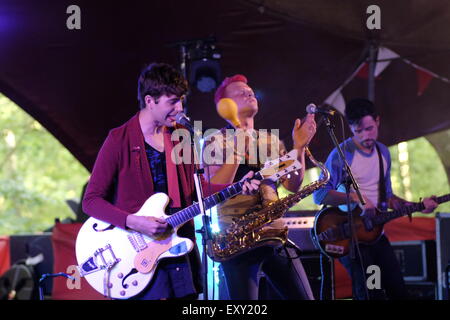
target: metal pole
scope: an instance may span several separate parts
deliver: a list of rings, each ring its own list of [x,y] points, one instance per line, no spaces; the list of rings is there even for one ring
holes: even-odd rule
[[[185,43],[181,43],[180,46],[180,55],[181,59],[180,68],[182,74],[185,79],[187,80],[187,48]],[[183,109],[185,114],[187,114],[187,99],[188,94],[187,94],[184,100],[183,105]]]
[[[378,48],[378,47],[374,41],[370,41],[369,48],[369,64],[368,85],[368,100],[372,101],[374,104],[375,100],[375,72]]]

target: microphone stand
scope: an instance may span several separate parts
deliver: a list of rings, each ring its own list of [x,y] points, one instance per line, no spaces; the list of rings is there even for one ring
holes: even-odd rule
[[[323,113],[323,119],[327,129],[327,131],[333,143],[344,166],[344,176],[343,180],[345,185],[346,198],[347,206],[347,211],[349,228],[350,244],[350,258],[352,262],[356,259],[355,252],[355,248],[359,246],[354,229],[353,216],[351,208],[350,193],[350,189],[353,185],[354,190],[357,195],[360,202],[363,206],[366,203],[361,194],[359,186],[354,177],[350,167],[346,159],[337,139],[333,129],[334,127],[329,118],[329,114]],[[350,267],[351,271],[352,279],[354,279],[354,272],[353,263],[350,263]],[[366,292],[367,295],[367,289]]]
[[[59,273],[51,274],[47,273],[42,275],[38,282],[39,286],[39,298],[40,300],[44,300],[44,294],[43,290],[44,285],[43,281],[47,279],[48,278],[52,278],[60,276],[62,276],[72,280],[76,280],[75,279],[74,277],[63,272],[61,272]]]
[[[201,130],[195,130],[195,126],[193,127],[189,124],[186,126],[190,132],[191,138],[192,136],[191,143],[192,149],[194,153],[194,169],[195,167],[194,178],[200,212],[202,216],[202,226],[200,230],[197,230],[197,232],[202,234],[202,264],[203,286],[203,300],[209,300],[208,295],[208,260],[207,249],[208,243],[210,243],[212,239],[210,223],[210,217],[206,213],[204,204],[204,200],[203,192],[201,184],[201,176],[204,172],[205,169],[199,168],[199,163],[198,159],[201,158],[199,143],[197,144],[201,135]]]

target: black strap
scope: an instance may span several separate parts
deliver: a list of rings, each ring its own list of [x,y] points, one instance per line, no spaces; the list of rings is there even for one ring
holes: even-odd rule
[[[378,208],[380,208],[384,211],[387,207],[386,191],[385,180],[384,167],[382,155],[380,150],[378,144],[375,144],[378,155],[379,161],[379,175],[378,204]]]

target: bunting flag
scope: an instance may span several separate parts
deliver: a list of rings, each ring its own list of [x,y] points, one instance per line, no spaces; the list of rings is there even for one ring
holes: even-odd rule
[[[341,88],[339,88],[334,92],[326,99],[324,103],[333,107],[343,115],[344,115],[345,109],[345,101],[343,96],[341,92]]]
[[[396,52],[384,47],[379,47],[377,55],[377,61],[374,74],[376,79],[380,79],[380,74],[385,70],[392,60],[400,59],[411,66],[416,69],[417,79],[417,96],[421,96],[429,86],[432,79],[435,78],[447,83],[450,83],[449,79],[436,74],[431,71],[419,66],[408,60],[399,56]],[[342,89],[352,80],[356,77],[363,79],[368,79],[369,73],[369,64],[365,62],[358,66],[358,67],[349,78],[347,78],[345,82],[329,96],[325,100],[323,104],[331,105],[343,115],[345,111],[345,100],[342,94]]]
[[[436,74],[429,70],[419,66],[406,59],[403,59],[404,62],[410,65],[416,69],[417,81],[418,86],[417,95],[421,96],[428,87],[430,82],[432,78],[435,78],[440,80],[446,83],[450,83],[449,79]]]
[[[416,69],[417,77],[418,88],[417,92],[417,96],[421,96],[427,88],[429,85],[430,81],[434,78],[433,75],[428,72],[421,69]]]
[[[369,70],[368,63],[365,62],[359,70],[356,75],[356,77],[363,79],[368,79]]]
[[[378,59],[378,61],[375,68],[375,77],[378,77],[386,68],[392,61],[393,60],[401,58],[398,54],[393,51],[389,49],[384,47],[380,47],[378,51],[377,61]]]
[[[376,79],[380,79],[380,75],[386,68],[390,64],[392,60],[400,58],[398,54],[389,49],[384,47],[379,47],[377,54],[377,61],[374,74]],[[356,75],[359,78],[364,79],[368,79],[369,73],[369,63],[365,62]]]

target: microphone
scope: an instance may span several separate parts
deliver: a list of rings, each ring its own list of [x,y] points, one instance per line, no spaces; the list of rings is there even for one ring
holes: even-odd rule
[[[183,112],[181,112],[177,114],[175,118],[176,123],[177,123],[184,126],[185,127],[191,132],[191,135],[194,132],[193,127],[190,121],[190,118],[186,116]]]
[[[230,121],[235,127],[240,128],[241,126],[240,120],[238,118],[238,109],[237,105],[233,99],[229,98],[223,98],[219,100],[219,101],[216,108],[219,115],[226,120]]]
[[[324,114],[333,116],[334,115],[336,111],[327,109],[322,107],[318,107],[314,104],[310,103],[306,108],[306,112],[308,113],[317,114]]]

